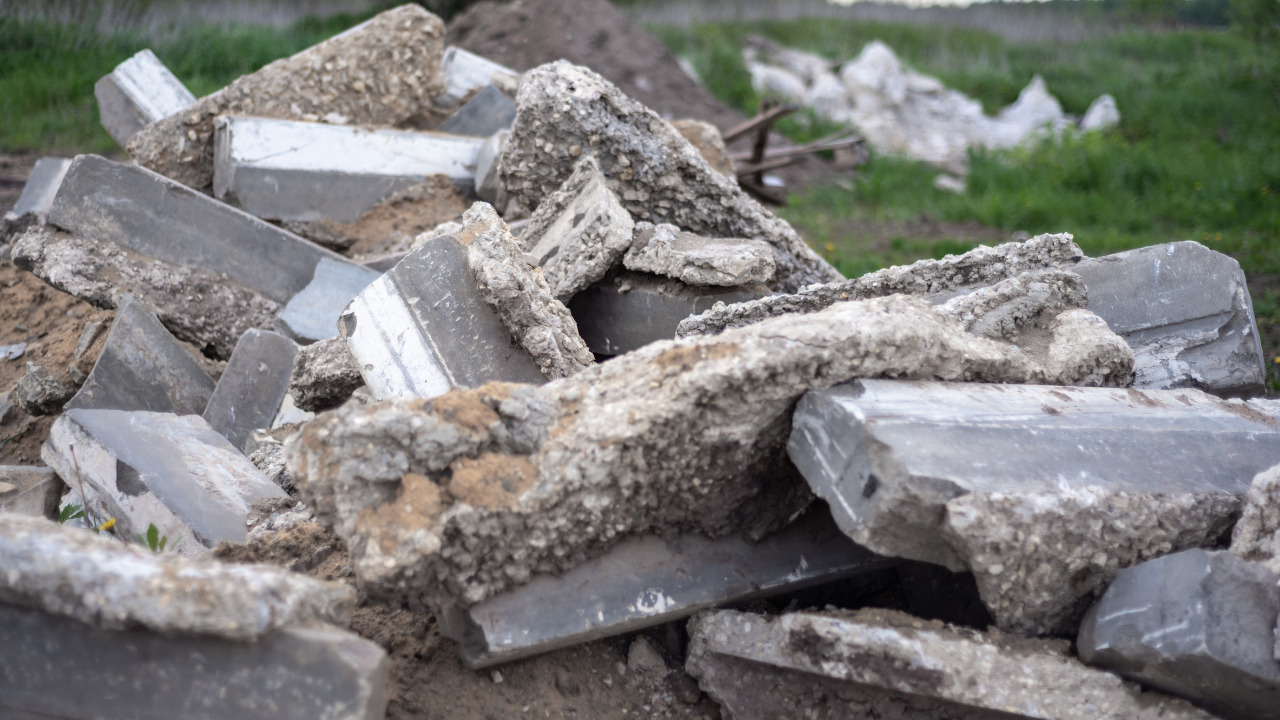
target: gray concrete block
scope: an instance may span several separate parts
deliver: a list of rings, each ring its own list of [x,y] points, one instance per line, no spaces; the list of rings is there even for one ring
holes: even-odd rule
[[[0,716],[79,720],[240,720],[248,717],[275,720],[380,720],[384,717],[387,670],[386,654],[379,646],[352,633],[328,627],[282,629],[249,644],[209,638],[173,637],[139,630],[117,631],[101,630],[35,610],[0,604]]]
[[[1159,389],[1164,388],[1195,387],[1224,397],[1257,395],[1264,391],[1265,365],[1253,307],[1243,271],[1236,260],[1190,240],[1147,247],[1098,258],[1083,259],[1074,269],[1088,285],[1088,306],[1130,344],[1135,354],[1135,387]]]
[[[14,221],[24,215],[33,215],[39,223],[44,221],[66,173],[72,162],[69,158],[43,157],[37,161],[21,194],[11,211],[6,214],[6,221]]]
[[[84,491],[81,496],[95,515],[117,519],[117,532],[130,539],[154,524],[176,552],[194,554],[223,541],[242,542],[246,534],[245,519],[254,500],[285,495],[237,449],[199,417],[147,412],[79,409],[65,412],[54,424],[40,454],[43,460],[68,482],[74,492]]]
[[[216,385],[196,361],[163,326],[154,314],[139,301],[127,298],[118,309],[104,346],[90,374],[74,397],[65,405],[66,409],[138,410],[186,415],[203,413]]]
[[[423,182],[430,176],[444,174],[465,191],[472,189],[477,154],[483,139],[440,133],[363,128],[245,116],[224,116],[215,120],[213,191],[216,197],[261,218],[286,221],[351,223],[387,196]]]
[[[63,483],[52,469],[45,467],[11,466],[0,466],[0,513],[11,513],[52,519],[56,517],[63,487]]]
[[[594,353],[607,356],[622,354],[656,341],[674,339],[679,323],[690,316],[710,310],[718,303],[735,303],[753,300],[769,294],[763,286],[739,288],[692,287],[678,281],[641,273],[623,272],[611,276],[579,292],[567,304],[577,323],[580,334]]]
[[[467,250],[455,235],[432,238],[356,296],[341,317],[340,328],[374,397],[435,397],[458,387],[475,387],[494,380],[540,384],[547,380],[526,349],[520,346],[494,310],[482,298],[467,260]]]
[[[123,148],[139,130],[170,115],[177,113],[194,103],[196,98],[149,49],[144,49],[119,65],[95,84],[94,93],[98,103],[101,125]]]
[[[1274,720],[1280,717],[1280,663],[1274,658],[1274,630],[1280,610],[1280,576],[1258,564],[1243,561],[1228,552],[1194,549],[1152,560],[1120,572],[1105,594],[1088,612],[1080,629],[1077,646],[1082,661],[1116,672],[1129,679],[1186,698],[1228,720]]]
[[[772,248],[766,243],[754,240],[707,238],[684,232],[673,225],[645,223],[636,224],[633,245],[623,258],[624,266],[629,270],[659,274],[696,286],[736,287],[767,282],[773,279],[775,268]]]
[[[288,302],[278,317],[277,326],[283,333],[304,344],[338,336],[338,319],[352,299],[380,275],[378,271],[345,261],[340,262],[329,258],[322,258],[316,265],[313,280]]]
[[[436,107],[447,108],[458,107],[471,92],[492,84],[494,74],[501,74],[515,79],[520,74],[512,69],[456,46],[450,46],[445,49],[442,64],[442,68],[447,90],[435,100]]]
[[[452,115],[438,128],[439,132],[474,137],[486,138],[500,131],[510,129],[516,114],[516,104],[496,87],[490,84],[486,86]]]
[[[359,367],[344,338],[336,337],[320,341],[300,349],[295,358],[290,379],[289,394],[295,406],[304,411],[321,411],[346,401],[356,389],[364,384]]]
[[[271,427],[287,394],[294,361],[299,347],[286,337],[267,331],[251,329],[242,336],[224,370],[202,415],[212,428],[228,439],[233,446],[243,451],[254,430]]]
[[[787,451],[814,492],[831,504],[837,522],[856,542],[882,554],[930,562],[974,574],[982,598],[1001,629],[1033,634],[1074,632],[1080,615],[1120,569],[1176,550],[1213,544],[1232,526],[1252,477],[1280,456],[1280,403],[1269,401],[1224,401],[1196,390],[1144,390],[861,380],[807,394],[797,406]]]
[[[667,540],[654,536],[632,538],[561,576],[541,575],[512,590],[466,608],[455,606],[436,609],[443,634],[459,642],[459,651],[470,668],[480,668],[677,620],[712,606],[791,592],[884,568],[894,562],[879,557],[848,540],[835,525],[827,509],[816,506],[791,525],[753,543],[736,535],[712,540],[695,533]]]
[[[782,718],[940,720],[1212,720],[1212,716],[1183,700],[1142,689],[1075,660],[1065,642],[1024,640],[963,630],[885,610],[802,612],[773,617],[726,610],[701,612],[690,623],[690,647],[685,668],[734,720],[771,720]]]
[[[475,193],[480,199],[493,205],[500,210],[506,210],[507,196],[500,180],[499,160],[503,145],[509,132],[498,132],[486,139],[477,152],[474,180]]]

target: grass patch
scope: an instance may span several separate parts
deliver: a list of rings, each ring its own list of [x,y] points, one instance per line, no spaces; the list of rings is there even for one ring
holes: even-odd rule
[[[197,97],[208,94],[278,58],[294,54],[372,16],[371,12],[358,15],[339,15],[321,20],[305,19],[283,29],[242,25],[199,25],[176,30],[159,42],[148,42],[142,34],[126,30],[108,34],[94,32],[91,24],[61,24],[0,18],[0,115],[0,151],[33,150],[48,152],[120,153],[120,149],[100,126],[92,86],[122,61],[148,46]]]

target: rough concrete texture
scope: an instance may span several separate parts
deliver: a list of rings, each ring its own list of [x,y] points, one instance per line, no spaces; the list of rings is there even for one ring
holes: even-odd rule
[[[345,401],[363,382],[356,360],[348,347],[344,338],[335,337],[302,347],[295,357],[289,387],[289,394],[297,408],[314,412],[326,409]]]
[[[60,412],[64,404],[74,396],[80,387],[71,380],[60,374],[55,375],[42,365],[28,361],[26,372],[13,389],[13,402],[25,412],[32,415],[51,415]]]
[[[640,533],[701,532],[715,538],[741,531],[755,538],[782,525],[809,500],[782,453],[794,402],[803,392],[852,378],[882,376],[999,382],[1042,381],[1044,369],[1015,346],[973,336],[917,298],[897,296],[839,305],[807,316],[778,318],[709,338],[659,342],[541,387],[492,384],[427,400],[392,400],[359,407],[348,405],[315,419],[285,444],[289,469],[308,505],[349,544],[355,570],[371,593],[412,604],[479,601],[539,573],[560,573],[600,554],[625,537]]]
[[[236,114],[314,122],[327,118],[358,125],[394,125],[430,107],[432,100],[446,89],[441,67],[444,30],[442,21],[418,5],[409,4],[383,12],[368,21],[289,58],[278,60],[203,98],[184,110],[142,129],[130,140],[127,150],[137,163],[190,187],[209,194],[213,184],[214,120],[219,115]]]
[[[1152,560],[1121,572],[1084,620],[1076,643],[1082,661],[1116,672],[1129,679],[1186,698],[1228,720],[1277,720],[1280,716],[1280,664],[1274,658],[1275,640],[1273,632],[1280,609],[1279,575],[1259,565],[1243,561],[1232,554],[1194,549]]]
[[[671,125],[691,144],[715,171],[735,181],[737,176],[734,164],[720,131],[716,126],[706,121],[693,119],[672,120]]]
[[[0,575],[0,601],[75,619],[99,629],[116,630],[144,628],[158,633],[215,637],[238,641],[251,641],[277,629],[324,621],[346,627],[354,610],[355,592],[343,584],[322,582],[270,566],[232,565],[162,553],[38,518],[6,514],[0,526],[0,556],[5,572]]]
[[[457,235],[467,247],[467,259],[482,299],[494,309],[505,327],[534,360],[544,375],[552,379],[570,376],[594,364],[594,358],[578,331],[572,315],[562,302],[555,297],[541,271],[526,260],[518,241],[513,238],[507,226],[488,203],[478,202],[463,214],[463,230]]]
[[[572,173],[561,187],[542,199],[521,236],[521,243],[541,268],[557,299],[566,302],[575,294],[602,278],[621,260],[633,242],[634,222],[616,194],[609,189],[595,157],[588,155],[575,165]]]
[[[62,480],[48,467],[0,466],[0,513],[22,514],[27,516],[52,518],[56,517],[62,490],[64,486]]]
[[[773,279],[775,268],[772,248],[765,242],[734,239],[712,239],[681,231],[675,225],[640,222],[636,226],[633,244],[622,260],[628,270],[653,273],[673,278],[694,286],[719,286],[732,287],[769,282]]]
[[[287,628],[264,635],[252,643],[235,643],[216,638],[173,637],[142,630],[110,631],[88,627],[80,622],[0,603],[0,715],[9,720],[97,720],[123,718],[134,720],[242,720],[248,718],[279,720],[380,720],[384,719],[388,664],[385,651],[372,642],[331,626]]]
[[[1212,720],[1212,716],[1182,700],[1143,690],[1109,673],[1089,668],[1073,658],[1065,642],[1018,639],[995,632],[988,634],[918,619],[895,611],[805,612],[771,617],[727,610],[702,612],[689,623],[691,640],[686,668],[735,720],[790,718],[856,720],[887,717],[896,720],[1010,720],[1017,718],[1054,720]]]
[[[788,454],[815,493],[829,502],[839,525],[857,542],[883,554],[943,565],[954,571],[972,571],[984,603],[1001,629],[1026,634],[1073,633],[1084,610],[1121,569],[1174,551],[1219,543],[1236,518],[1250,478],[1280,454],[1280,402],[1227,402],[1193,389],[1169,391],[865,380],[807,394],[796,407]]]
[[[774,247],[777,270],[774,290],[792,293],[809,284],[842,279],[837,271],[811,250],[793,229],[744,193],[735,181],[716,172],[671,125],[591,70],[560,61],[533,69],[524,75],[517,98],[518,111],[511,135],[502,151],[501,170],[504,187],[513,200],[526,207],[535,208],[567,180],[582,155],[595,155],[609,186],[636,220],[673,224],[685,230],[712,237],[732,237],[764,240]]]
[[[130,251],[111,243],[97,242],[44,226],[30,228],[13,246],[13,261],[16,266],[29,271],[55,287],[99,307],[116,308],[127,294],[135,295],[153,309],[166,328],[176,337],[194,344],[207,354],[222,359],[229,358],[242,332],[254,327],[272,329],[280,305],[213,272],[171,265]]]
[[[922,260],[910,265],[887,268],[854,279],[803,288],[794,294],[773,296],[708,311],[681,323],[678,333],[680,337],[715,334],[729,328],[745,326],[763,319],[780,315],[814,312],[840,302],[899,293],[923,296],[939,303],[967,291],[996,283],[1022,273],[1067,267],[1079,261],[1084,255],[1070,234],[1038,235],[1029,241],[1008,243],[993,247],[980,247],[958,256],[950,255],[940,260]]]
[[[1280,465],[1276,465],[1256,475],[1253,479],[1247,494],[1242,514],[1234,528],[1230,549],[1236,555],[1245,560],[1261,563],[1274,572],[1280,573]]]
[[[69,409],[56,420],[41,451],[41,458],[67,481],[99,524],[114,517],[116,532],[128,539],[147,532],[152,524],[174,552],[196,554],[223,541],[244,541],[245,519],[253,502],[263,498],[282,497],[286,494],[252,465],[243,454],[199,417],[136,411]]]
[[[1147,247],[1083,261],[1075,268],[1089,287],[1089,309],[1098,314],[1135,349],[1135,386],[1145,388],[1195,387],[1223,396],[1251,396],[1263,393],[1265,379],[1264,360],[1253,307],[1243,271],[1236,260],[1190,240]]]

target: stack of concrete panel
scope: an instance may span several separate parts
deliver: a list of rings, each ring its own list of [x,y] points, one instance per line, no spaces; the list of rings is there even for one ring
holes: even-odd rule
[[[144,49],[119,65],[95,84],[94,92],[98,102],[101,125],[124,148],[133,136],[144,127],[183,110],[195,102],[196,98],[161,62],[150,49]]]

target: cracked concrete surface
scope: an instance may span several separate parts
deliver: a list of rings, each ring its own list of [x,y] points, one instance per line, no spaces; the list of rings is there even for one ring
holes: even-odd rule
[[[693,286],[714,286],[733,287],[770,282],[774,277],[775,267],[772,249],[765,242],[736,239],[714,239],[683,232],[674,225],[642,222],[636,226],[635,237],[630,249],[623,258],[623,264],[628,270],[652,273],[676,279]]]

